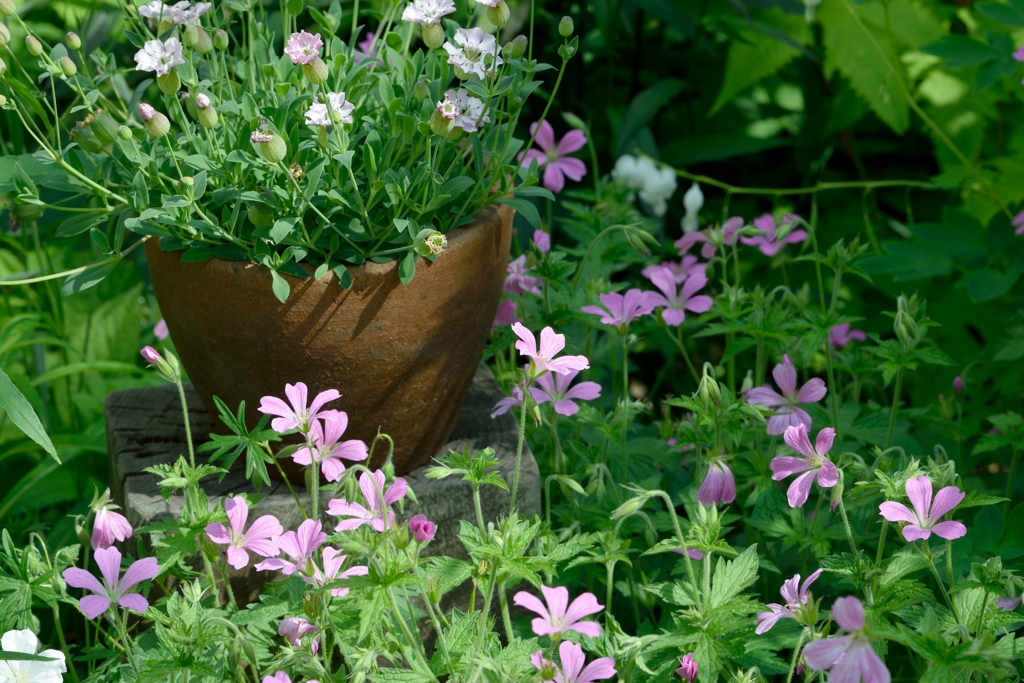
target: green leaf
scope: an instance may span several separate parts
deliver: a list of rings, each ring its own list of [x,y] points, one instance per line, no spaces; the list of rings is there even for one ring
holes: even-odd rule
[[[278,244],[294,231],[296,226],[300,219],[296,217],[290,217],[278,220],[276,220],[269,232],[269,236],[274,242]]]
[[[402,284],[408,284],[415,277],[417,254],[412,250],[408,250],[403,256],[399,265],[399,276]]]
[[[720,557],[716,564],[709,603],[712,609],[725,604],[756,580],[758,572],[758,557],[755,543],[749,547],[735,559],[727,561]]]
[[[108,214],[98,213],[84,213],[67,219],[63,221],[56,231],[56,237],[68,237],[78,235],[90,229],[102,220],[107,218]]]
[[[862,270],[871,275],[879,273],[894,273],[894,280],[901,281],[947,275],[952,272],[953,260],[949,250],[938,244],[927,242],[886,242],[882,245],[886,254],[863,259],[859,264]]]
[[[671,77],[660,81],[650,86],[636,95],[630,104],[617,135],[616,156],[628,153],[636,135],[652,121],[656,114],[682,91],[684,83]],[[535,227],[540,228],[539,219]]]
[[[978,65],[999,58],[1001,54],[987,44],[964,35],[948,35],[935,42],[921,47],[922,51],[944,59],[947,67],[954,68]]]
[[[35,412],[25,397],[17,388],[4,371],[0,367],[0,408],[4,409],[11,421],[31,439],[40,446],[55,460],[60,464],[60,460],[52,443]]]
[[[46,662],[57,661],[57,659],[36,654],[32,654],[14,651],[0,650],[0,661],[21,661]]]
[[[290,293],[290,286],[284,278],[275,271],[271,271],[272,279],[272,290],[277,299],[282,303],[286,302]]]
[[[69,296],[93,287],[104,279],[118,264],[119,260],[104,259],[91,264],[84,270],[68,277],[63,284],[61,292],[63,296]]]
[[[541,229],[541,221],[539,213],[536,207],[528,200],[524,199],[503,197],[497,201],[512,207],[521,215],[536,229]]]
[[[386,593],[387,589],[378,587],[371,590],[360,604],[359,621],[358,642],[363,642],[372,629],[379,625],[384,612],[387,601]]]
[[[967,289],[972,301],[978,303],[995,299],[1010,290],[1019,278],[1019,273],[1002,273],[991,268],[985,268],[968,272],[961,282]]]
[[[1019,28],[1024,27],[1024,8],[1018,3],[1008,5],[995,2],[988,2],[975,5],[974,9],[984,16],[997,22]]]

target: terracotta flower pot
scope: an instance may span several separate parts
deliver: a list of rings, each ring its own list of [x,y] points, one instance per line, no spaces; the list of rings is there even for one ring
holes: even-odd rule
[[[448,232],[448,247],[435,263],[418,258],[415,278],[407,285],[400,284],[397,261],[348,268],[354,283],[349,291],[340,286],[333,272],[318,280],[286,276],[292,292],[283,305],[273,295],[269,270],[249,262],[214,259],[196,263],[182,262],[180,252],[162,252],[154,238],[145,245],[154,291],[182,363],[215,424],[222,427],[212,396],[217,396],[233,409],[245,400],[247,425],[251,428],[262,415],[257,411],[262,396],[284,396],[285,384],[303,381],[311,394],[336,387],[343,396],[326,407],[347,411],[350,424],[344,438],[359,438],[370,444],[379,429],[395,440],[394,464],[398,475],[413,470],[436,456],[451,434],[485,346],[503,286],[510,250],[513,210],[503,204],[484,210],[473,224]],[[300,469],[285,459],[290,480]],[[374,459],[381,462],[387,448],[378,448]]]

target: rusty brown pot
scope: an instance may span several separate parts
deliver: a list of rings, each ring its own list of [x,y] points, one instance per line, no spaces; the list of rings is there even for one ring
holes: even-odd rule
[[[473,224],[449,232],[447,250],[433,263],[418,257],[415,277],[407,286],[399,283],[398,260],[380,264],[369,262],[349,269],[353,282],[351,289],[343,289],[332,272],[319,279],[286,277],[292,289],[288,300],[282,305],[272,293],[270,271],[252,262],[213,259],[196,263],[182,262],[180,252],[162,252],[154,238],[145,245],[153,287],[163,315],[188,376],[216,425],[222,425],[212,397],[217,396],[233,409],[245,400],[247,426],[256,424],[261,396],[284,396],[285,383],[306,382],[311,396],[324,389],[337,388],[343,396],[326,407],[347,411],[350,423],[344,438],[358,438],[370,443],[380,429],[395,440],[395,471],[401,475],[430,461],[447,442],[469,389],[489,334],[505,279],[511,244],[513,209],[498,204],[481,212]]]

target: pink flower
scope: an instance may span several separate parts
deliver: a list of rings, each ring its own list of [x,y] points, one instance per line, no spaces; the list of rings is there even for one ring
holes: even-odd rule
[[[278,630],[278,635],[284,637],[295,647],[301,647],[301,638],[308,633],[315,633],[319,628],[304,618],[296,617],[289,617],[282,620]],[[318,649],[318,639],[314,639],[311,645],[311,651],[315,655]]]
[[[296,572],[307,575],[312,573],[312,558],[317,549],[323,544],[327,537],[322,531],[322,522],[308,519],[302,522],[296,531],[287,531],[280,535],[276,540],[277,547],[289,557],[290,561],[281,558],[273,557],[254,566],[257,571],[270,571],[281,570],[284,575],[288,576]]]
[[[123,541],[130,537],[133,531],[132,526],[124,516],[113,510],[109,505],[110,501],[108,497],[105,505],[96,511],[93,532],[91,539],[91,546],[94,550],[111,547],[116,541]]]
[[[290,677],[283,671],[278,670],[274,675],[264,676],[261,683],[291,683]]]
[[[832,346],[836,348],[842,348],[846,346],[853,340],[862,341],[866,341],[866,335],[864,331],[860,330],[850,330],[850,323],[844,323],[831,327],[829,331],[829,340]]]
[[[604,306],[589,305],[581,308],[581,312],[601,316],[600,323],[618,327],[622,332],[634,320],[642,316],[650,314],[654,309],[655,305],[651,299],[651,293],[642,291],[636,287],[627,291],[625,295],[615,292],[611,292],[599,295],[599,299]]]
[[[776,238],[777,227],[774,217],[766,213],[753,221],[755,227],[766,233],[755,237],[739,237],[743,243],[752,246],[758,246],[761,252],[767,256],[774,256],[788,243],[798,243],[804,241],[808,235],[806,231],[801,229],[793,230],[780,241]],[[789,214],[783,217],[783,225],[801,219],[795,214]]]
[[[591,592],[583,593],[570,604],[568,590],[564,587],[556,587],[552,588],[542,585],[541,591],[545,599],[546,605],[533,595],[524,591],[517,592],[514,598],[514,604],[525,608],[541,616],[532,620],[532,629],[537,636],[561,634],[567,631],[573,631],[591,637],[600,636],[600,625],[592,621],[580,621],[583,617],[597,613],[605,609]]]
[[[285,392],[290,404],[289,405],[279,398],[271,396],[262,397],[259,411],[265,414],[278,416],[271,423],[272,428],[280,434],[296,428],[304,433],[311,429],[314,422],[317,418],[324,418],[335,413],[333,410],[320,412],[323,405],[340,397],[340,393],[335,389],[331,389],[321,392],[314,398],[311,406],[307,409],[308,390],[304,382],[299,382],[294,385],[286,384]]]
[[[586,381],[570,387],[579,371],[573,371],[568,374],[545,374],[536,380],[537,386],[531,387],[531,392],[536,403],[552,402],[555,412],[565,416],[571,416],[578,412],[579,407],[573,400],[592,400],[600,397],[601,386],[594,382]]]
[[[169,330],[165,319],[161,318],[155,325],[153,329],[153,333],[156,338],[161,341],[165,339],[169,336]]]
[[[691,652],[679,658],[680,667],[676,669],[676,673],[680,675],[686,682],[691,683],[697,678],[699,667],[698,662],[693,659],[695,653]]]
[[[736,492],[735,479],[729,467],[719,458],[710,463],[708,473],[698,490],[697,501],[704,505],[709,506],[719,503],[729,504],[735,500]]]
[[[376,532],[388,531],[395,522],[394,513],[389,507],[407,494],[407,485],[405,479],[398,477],[390,487],[385,488],[385,476],[381,470],[374,471],[372,477],[365,473],[360,476],[359,485],[363,496],[370,508],[338,499],[331,499],[327,512],[332,515],[350,517],[338,523],[336,530],[353,530],[368,522]]]
[[[374,44],[375,36],[374,32],[368,32],[364,40],[358,43],[356,47],[360,48],[354,52],[354,62],[358,63],[365,59],[371,59],[377,57],[377,51]]]
[[[552,126],[545,120],[539,123],[535,122],[530,126],[530,133],[535,136],[535,141],[540,150],[530,149],[521,156],[521,161],[524,166],[530,166],[533,160],[537,161],[539,167],[544,167],[542,186],[557,194],[564,188],[565,177],[578,182],[586,173],[586,167],[583,161],[566,155],[580,150],[588,141],[582,130],[576,129],[571,130],[557,143]]]
[[[1014,234],[1018,236],[1024,234],[1024,210],[1012,218],[1012,224],[1015,228]],[[1014,55],[1016,59],[1018,54],[1024,54],[1024,46],[1020,47]],[[1018,59],[1018,61],[1024,61],[1024,59]]]
[[[247,566],[249,561],[248,549],[263,557],[275,557],[279,551],[275,539],[283,533],[283,528],[279,520],[272,515],[264,515],[255,520],[247,532],[244,529],[249,510],[247,502],[243,498],[231,497],[224,500],[224,506],[230,525],[230,529],[219,523],[210,523],[205,529],[207,536],[215,543],[228,545],[227,560],[230,565],[237,570]]]
[[[79,599],[79,608],[90,620],[95,619],[105,613],[113,601],[123,608],[143,613],[148,609],[149,603],[141,594],[128,592],[139,583],[154,578],[161,572],[156,558],[146,558],[135,561],[121,577],[120,570],[122,555],[116,547],[96,549],[95,558],[103,580],[102,584],[94,575],[80,568],[72,567],[65,569],[62,575],[68,586],[90,590],[93,594]]]
[[[565,348],[565,335],[555,333],[551,327],[546,327],[541,331],[539,349],[533,333],[520,323],[513,323],[512,328],[515,333],[520,339],[515,345],[520,354],[531,359],[530,363],[529,374],[531,378],[537,378],[547,371],[564,374],[589,368],[589,362],[587,358],[581,355],[556,358],[557,354]]]
[[[817,403],[827,395],[827,387],[821,378],[812,378],[797,391],[796,386],[797,377],[795,369],[789,357],[785,355],[782,362],[774,367],[772,374],[782,394],[777,393],[768,385],[751,389],[746,398],[748,403],[755,405],[764,405],[769,408],[775,410],[776,414],[767,419],[767,435],[782,435],[787,427],[802,424],[809,428],[812,423],[810,416],[796,404]]]
[[[312,420],[310,431],[310,436],[325,479],[330,482],[339,481],[346,468],[340,460],[362,461],[368,458],[368,447],[362,440],[352,440],[340,441],[348,425],[347,413],[343,411],[330,411],[334,414],[325,414],[322,421]],[[303,446],[292,455],[293,461],[306,467],[312,463],[312,455],[308,447]]]
[[[684,255],[695,243],[703,243],[701,250],[701,256],[705,259],[711,259],[720,247],[733,245],[737,233],[743,226],[743,219],[739,217],[731,217],[719,228],[708,228],[702,231],[688,232],[673,244]]]
[[[369,570],[367,566],[355,565],[344,571],[339,572],[347,556],[340,554],[342,552],[332,547],[325,547],[322,552],[323,564],[323,571],[312,561],[313,573],[311,577],[302,574],[302,579],[307,582],[321,587],[332,581],[345,579],[355,576],[366,576]],[[350,588],[333,588],[331,592],[332,597],[343,597],[350,592]]]
[[[521,387],[517,385],[512,388],[512,395],[501,399],[495,404],[492,410],[491,417],[493,419],[508,412],[510,409],[522,406],[523,392]]]
[[[865,616],[861,601],[855,597],[850,596],[836,599],[831,611],[835,622],[848,634],[810,642],[803,651],[808,667],[815,670],[830,670],[828,680],[834,683],[890,683],[891,679],[888,669],[872,648],[864,632]]]
[[[499,302],[496,312],[492,327],[505,327],[510,325],[514,322],[523,322],[516,315],[516,302],[511,299],[504,299]]]
[[[1024,46],[1019,46],[1012,54],[1013,58],[1018,61],[1024,62]]]
[[[688,548],[686,553],[690,558],[691,560],[700,561],[704,559],[704,554],[698,550],[692,548]],[[682,549],[674,549],[672,552],[682,555],[684,554]]]
[[[585,656],[581,645],[568,641],[562,641],[559,647],[561,670],[543,656],[543,651],[537,651],[531,658],[531,662],[539,671],[543,672],[541,677],[545,678],[547,674],[554,672],[553,678],[547,679],[560,683],[588,683],[609,678],[616,674],[615,663],[613,659],[606,657],[596,659],[585,667]]]
[[[962,394],[964,388],[964,384],[963,380],[961,376],[956,376],[953,381],[953,387],[957,395]]]
[[[310,64],[318,58],[323,47],[323,42],[319,34],[311,34],[303,30],[297,33],[292,33],[287,42],[284,49],[284,53],[289,57],[294,64]]]
[[[655,272],[662,270],[668,274],[676,284],[683,283],[690,275],[705,274],[707,264],[699,262],[698,257],[691,255],[682,258],[679,262],[671,261],[666,261],[644,268],[640,273],[645,277],[650,280]]]
[[[532,241],[533,243],[542,254],[549,252],[551,247],[551,238],[550,234],[541,230],[535,230]]]
[[[663,293],[652,292],[648,294],[648,301],[656,307],[663,307],[662,316],[667,325],[674,326],[680,326],[685,320],[687,310],[696,313],[702,313],[708,311],[713,304],[713,300],[708,295],[697,295],[695,294],[707,284],[707,276],[702,273],[695,273],[686,279],[679,290],[674,276],[664,269],[650,273],[651,282]]]
[[[152,346],[147,346],[142,349],[140,353],[146,362],[151,365],[155,366],[164,360],[160,354]]]
[[[1001,610],[1010,612],[1015,611],[1021,605],[1021,597],[1019,596],[1015,598],[998,598],[996,604],[997,608]]]
[[[526,275],[526,271],[534,269],[526,267],[526,255],[524,254],[511,261],[507,268],[507,275],[503,290],[510,293],[517,294],[522,294],[527,292],[538,295],[541,294],[539,286],[542,280],[538,277]]]
[[[947,540],[953,540],[963,537],[967,531],[965,525],[956,521],[938,521],[945,515],[951,511],[964,499],[965,495],[960,489],[954,486],[943,487],[933,498],[933,486],[929,478],[923,475],[906,480],[905,491],[913,506],[913,511],[900,503],[887,501],[880,504],[880,515],[890,522],[908,522],[901,530],[905,540],[909,542],[929,538],[933,532],[938,536]]]
[[[408,523],[409,530],[413,535],[418,544],[432,541],[436,533],[436,525],[424,515],[419,514],[413,516]]]
[[[809,587],[822,573],[824,569],[818,569],[805,579],[802,585],[798,585],[801,577],[798,573],[784,583],[780,592],[786,604],[782,605],[775,603],[766,604],[771,611],[758,613],[755,633],[760,635],[768,631],[783,617],[800,621],[798,612],[813,601],[812,597],[808,591]]]
[[[815,474],[820,487],[827,488],[833,487],[838,483],[839,477],[838,469],[826,456],[833,444],[835,432],[832,428],[825,428],[819,431],[814,448],[810,445],[806,425],[800,424],[796,426],[789,426],[784,433],[784,441],[793,449],[804,457],[778,456],[772,459],[770,466],[773,472],[772,480],[780,481],[794,474],[802,473],[791,484],[786,494],[791,508],[801,507],[807,500]]]

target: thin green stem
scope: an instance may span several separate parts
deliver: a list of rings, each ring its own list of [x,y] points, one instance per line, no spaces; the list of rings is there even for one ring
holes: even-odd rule
[[[792,655],[790,667],[786,679],[786,683],[791,683],[796,668],[804,638],[806,629],[802,629]]]
[[[296,503],[301,513],[305,519],[310,519],[310,517],[306,512],[301,502],[290,481],[286,475],[278,459],[269,447],[269,444],[264,443],[263,446],[274,462],[281,477]]]
[[[701,174],[694,174],[674,168],[662,162],[653,160],[660,165],[673,170],[677,176],[722,189],[730,194],[780,196],[812,194],[823,191],[851,189],[870,189],[892,187],[915,187],[929,189],[940,190],[940,186],[924,181],[902,180],[854,181],[832,182],[821,182],[809,187],[795,188],[756,188],[735,186]]]
[[[433,681],[437,682],[436,676],[434,675],[425,659],[425,655],[416,646],[416,641],[413,636],[401,613],[400,609],[394,594],[393,588],[389,587],[387,590],[395,616],[404,635],[409,644],[409,647],[415,651],[415,659],[420,660],[418,663],[423,667],[423,673],[428,674]],[[406,653],[406,657],[411,665],[414,661]]]
[[[184,389],[182,381],[179,378],[176,383],[178,390],[182,410],[190,461],[191,468],[195,470],[196,466],[194,450],[189,417]]]
[[[839,498],[838,505],[846,534],[851,548],[851,552],[855,555],[857,554],[857,549],[854,541],[852,532],[845,509],[845,506],[842,498]]]
[[[896,380],[894,388],[893,398],[886,442],[886,449],[891,448],[894,433],[902,386],[903,374],[903,368],[900,368],[897,372]]]
[[[59,609],[56,603],[52,603],[52,608],[55,628],[62,651],[65,656],[65,660],[67,668],[76,683],[80,680],[75,667],[65,639],[62,625],[60,620]]]
[[[629,398],[628,375],[628,353],[629,347],[626,339],[623,337],[623,389],[622,422],[622,455],[623,463],[622,467],[623,483],[628,482],[627,434],[628,426]]]
[[[529,390],[528,387],[524,391],[520,415],[519,436],[517,448],[516,461],[512,487],[509,514],[511,515],[515,510],[520,472],[523,448],[525,439],[525,423],[527,400],[526,392]]]
[[[507,643],[512,644],[515,640],[512,628],[505,584],[503,581],[498,587],[498,592],[499,600],[503,621],[503,625],[505,630]]]

